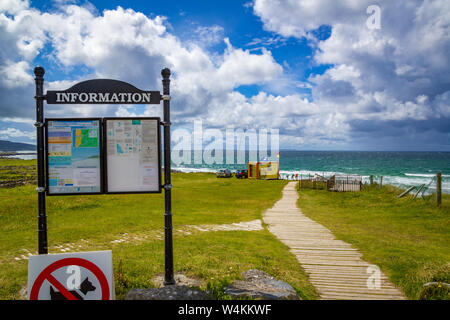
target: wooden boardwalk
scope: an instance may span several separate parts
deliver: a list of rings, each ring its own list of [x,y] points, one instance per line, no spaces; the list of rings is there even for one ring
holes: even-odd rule
[[[368,279],[374,275],[372,265],[361,259],[359,251],[346,242],[336,239],[330,231],[320,224],[305,216],[297,206],[298,194],[296,188],[296,182],[290,182],[283,190],[283,196],[274,206],[263,214],[264,221],[268,224],[270,232],[274,234],[278,239],[289,247],[303,268],[308,273],[310,281],[318,291],[321,299],[358,300],[393,300],[406,299],[403,293],[393,285],[387,277],[380,271],[380,284],[379,288],[373,288],[373,282],[369,280],[370,289],[368,285]]]

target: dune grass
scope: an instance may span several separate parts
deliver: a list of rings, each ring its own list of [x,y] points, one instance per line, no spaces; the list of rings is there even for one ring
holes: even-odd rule
[[[159,194],[131,195],[52,196],[47,198],[48,231],[49,253],[53,253],[55,245],[82,244],[73,251],[112,250],[117,299],[122,299],[129,289],[157,286],[153,281],[155,276],[164,272],[164,241],[153,237],[143,238],[139,241],[118,243],[111,242],[125,235],[144,235],[164,231],[164,193]],[[174,233],[174,257],[175,271],[202,280],[202,288],[210,288],[217,298],[225,298],[222,287],[230,281],[240,277],[241,272],[251,268],[258,268],[292,285],[303,299],[315,299],[317,295],[295,258],[286,247],[265,229],[258,231],[225,231],[184,234]],[[244,179],[217,179],[214,174],[200,173],[173,173],[172,178],[173,187],[172,194],[173,223],[175,229],[190,225],[213,224],[224,224],[261,219],[262,212],[273,205],[281,196],[285,181],[263,181]],[[25,286],[27,279],[27,260],[14,258],[27,253],[37,254],[37,196],[34,184],[11,188],[0,188],[0,299],[22,299],[20,292]],[[12,165],[10,160],[7,165]]]
[[[413,200],[411,196],[398,199],[397,195],[401,193],[400,189],[389,186],[382,187],[366,187],[360,192],[332,192],[320,190],[300,189],[298,204],[304,214],[322,224],[335,234],[337,238],[350,243],[360,250],[363,255],[363,259],[379,266],[390,278],[411,299],[425,298],[430,299],[450,299],[448,291],[426,296],[423,291],[423,284],[433,281],[450,283],[450,195],[443,195],[441,208],[436,208],[435,195],[429,196],[426,200],[420,199]]]

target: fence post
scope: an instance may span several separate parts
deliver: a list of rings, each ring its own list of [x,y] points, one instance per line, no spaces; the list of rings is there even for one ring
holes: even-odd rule
[[[382,188],[383,184],[383,176],[380,176],[380,188]]]
[[[370,175],[370,179],[369,177],[370,180],[370,184],[372,187],[373,183],[373,175]]]
[[[438,208],[441,204],[442,190],[442,179],[441,172],[438,172],[436,175],[436,198]]]

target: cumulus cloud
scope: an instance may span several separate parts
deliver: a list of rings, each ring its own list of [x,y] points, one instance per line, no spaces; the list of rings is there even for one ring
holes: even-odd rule
[[[450,3],[444,0],[428,1],[382,1],[377,3],[381,10],[381,29],[369,29],[366,22],[370,16],[366,10],[374,2],[367,0],[330,1],[324,0],[307,1],[255,0],[253,12],[261,18],[265,29],[286,37],[307,38],[314,51],[313,59],[317,65],[327,64],[332,66],[321,75],[312,75],[309,80],[313,83],[312,96],[314,103],[341,117],[349,130],[348,140],[354,140],[358,133],[365,132],[364,128],[372,128],[371,137],[366,135],[367,142],[376,141],[378,134],[374,133],[375,127],[382,134],[391,133],[392,142],[399,137],[408,138],[424,132],[448,123],[450,106],[448,98],[450,87],[450,32]],[[314,31],[325,25],[331,26],[331,35],[325,39],[315,39]],[[430,140],[439,139],[444,146],[449,138],[448,129],[446,133],[429,135]],[[395,130],[388,129],[393,125],[397,126]],[[401,144],[399,139],[394,143]]]
[[[30,139],[35,139],[36,137],[36,131],[25,131],[14,128],[6,128],[8,129],[0,130],[0,139],[4,139],[7,140],[11,139],[24,137]]]
[[[0,62],[0,73],[5,76],[0,84],[2,92],[11,94],[13,86],[22,98],[18,100],[2,100],[0,108],[2,116],[17,117],[34,117],[32,95],[33,79],[31,75],[31,64],[33,60],[45,46],[51,46],[52,50],[48,55],[59,67],[73,70],[81,66],[88,68],[89,72],[72,81],[55,81],[46,83],[46,88],[61,89],[65,86],[87,78],[117,78],[131,83],[140,88],[161,88],[161,68],[166,67],[173,69],[172,84],[174,113],[180,116],[194,114],[198,117],[206,117],[210,110],[207,106],[212,97],[226,98],[229,92],[241,85],[252,84],[264,84],[282,73],[282,68],[274,59],[269,51],[256,54],[234,47],[228,39],[222,39],[227,47],[223,55],[213,57],[199,45],[190,41],[184,43],[168,31],[165,24],[166,18],[159,16],[150,18],[142,13],[120,7],[97,14],[92,8],[74,5],[61,5],[59,10],[52,12],[40,12],[24,4],[24,8],[16,12],[14,16],[1,15],[4,37],[10,39],[11,46],[15,46],[14,51],[14,62],[3,57]],[[102,108],[98,106],[87,106],[62,110],[49,105],[48,110],[52,116],[62,112],[67,115],[97,115],[106,110],[112,113],[126,114],[130,108],[113,106]],[[207,41],[218,41],[222,30],[220,26],[199,29],[200,36],[205,37],[208,30],[214,30],[213,38]],[[28,47],[20,46],[26,33]],[[153,108],[149,107],[143,112],[148,113]],[[12,56],[7,52],[1,57]]]

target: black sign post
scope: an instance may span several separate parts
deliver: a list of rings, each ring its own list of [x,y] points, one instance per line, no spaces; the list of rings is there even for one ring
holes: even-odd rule
[[[44,146],[44,124],[43,101],[46,100],[48,104],[159,104],[163,99],[164,119],[161,123],[164,127],[164,183],[162,187],[165,191],[165,278],[164,285],[175,285],[173,262],[172,221],[171,192],[172,187],[171,180],[170,128],[170,69],[162,69],[163,96],[159,91],[146,91],[140,90],[128,83],[116,80],[106,79],[87,80],[79,83],[64,91],[47,91],[46,95],[43,94],[43,87],[45,70],[41,66],[34,69],[36,88],[36,121],[35,125],[37,129],[37,162],[38,184],[37,188],[39,205],[38,228],[38,240],[39,254],[48,254],[45,197],[49,187],[46,182],[45,167],[46,169]],[[160,149],[158,137],[158,151]],[[105,190],[105,185],[100,189]]]
[[[170,78],[170,70],[166,68],[162,70],[163,96],[162,96],[164,108],[164,119],[163,123],[164,129],[164,178],[165,200],[165,278],[164,285],[171,285],[175,284],[173,268],[173,254],[172,231],[171,191],[172,187],[171,180],[171,166],[170,143]]]
[[[38,185],[37,189],[38,195],[38,250],[39,254],[48,254],[47,233],[46,209],[45,194],[46,189],[45,184],[44,141],[44,124],[43,101],[45,98],[43,95],[43,87],[45,70],[41,67],[37,67],[34,69],[36,89],[36,93],[35,97],[36,101],[36,121],[35,126],[37,130],[37,165]]]

